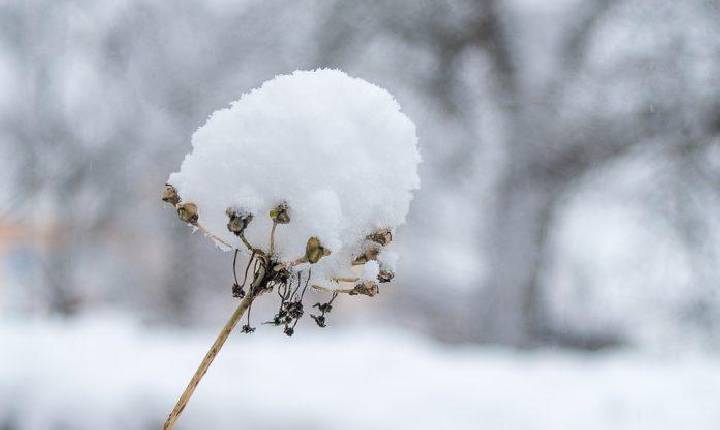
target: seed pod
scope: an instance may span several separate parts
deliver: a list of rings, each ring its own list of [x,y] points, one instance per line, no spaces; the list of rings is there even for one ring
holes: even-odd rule
[[[318,308],[318,310],[324,314],[325,313],[331,313],[331,312],[333,308],[331,303],[329,302],[325,302],[327,303],[317,303],[313,305],[313,308]]]
[[[372,261],[376,260],[380,252],[377,248],[370,248],[363,254],[357,257],[352,261],[352,265],[361,265],[367,263],[368,261]]]
[[[380,271],[377,277],[378,281],[381,283],[387,283],[393,280],[395,275],[392,271]]]
[[[372,297],[379,293],[379,289],[377,285],[372,281],[366,281],[357,285],[347,294],[352,295],[366,295]]]
[[[233,284],[232,287],[232,296],[235,298],[244,298],[245,294],[244,290],[241,286],[237,284]]]
[[[178,204],[181,200],[177,193],[176,189],[171,185],[166,183],[161,196],[162,200],[172,205],[173,207]]]
[[[390,229],[381,229],[371,234],[366,237],[367,239],[377,243],[384,247],[391,242],[393,237]]]
[[[253,218],[252,214],[246,211],[234,208],[227,208],[226,213],[229,219],[227,226],[228,230],[238,236],[242,234],[245,230]]]
[[[289,316],[293,319],[297,319],[301,318],[304,314],[304,307],[301,301],[297,300],[299,301],[286,302],[285,306],[285,310],[288,316]]]
[[[313,320],[315,320],[315,321],[318,326],[323,328],[326,327],[326,320],[324,316],[322,315],[317,316],[315,315],[310,315]]]
[[[289,213],[289,209],[286,203],[282,203],[270,211],[270,216],[273,220],[275,222],[279,224],[288,224],[290,221]]]
[[[287,267],[284,263],[278,263],[272,268],[273,276],[273,280],[286,284],[290,276],[290,273]]]
[[[195,225],[199,219],[197,206],[193,203],[187,202],[189,203],[178,203],[176,206],[177,214],[179,219],[184,222]]]
[[[308,262],[312,264],[317,263],[323,256],[327,256],[331,254],[331,252],[323,247],[320,242],[318,238],[312,237],[308,239],[306,247],[306,253],[304,259]]]

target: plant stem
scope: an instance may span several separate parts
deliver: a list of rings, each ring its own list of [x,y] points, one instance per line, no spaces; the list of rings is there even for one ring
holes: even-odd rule
[[[222,244],[231,250],[235,249],[232,245],[218,236],[208,231],[205,227],[198,223],[195,223],[194,226],[199,230],[206,236],[210,237],[218,242]]]
[[[345,289],[336,289],[328,288],[317,285],[311,285],[311,289],[312,288],[318,291],[334,293],[343,293],[347,294],[353,292],[355,288]]]
[[[239,236],[242,241],[249,251],[254,252],[259,252],[259,250],[255,249],[249,242],[246,238],[242,232]]]
[[[272,256],[274,254],[275,242],[275,233],[277,225],[277,221],[274,221],[273,224],[271,231],[270,238],[270,245],[269,254]]]
[[[251,304],[255,297],[253,293],[248,293],[241,301],[236,309],[219,334],[213,345],[207,353],[192,378],[165,422],[163,426],[163,430],[170,430],[174,428],[175,423],[185,408],[197,386],[214,360],[230,334],[248,308]]]

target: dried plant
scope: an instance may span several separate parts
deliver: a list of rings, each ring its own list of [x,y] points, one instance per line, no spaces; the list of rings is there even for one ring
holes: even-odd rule
[[[304,300],[308,289],[331,295],[327,302],[314,304],[311,308],[319,313],[309,315],[319,327],[326,327],[328,314],[333,310],[333,303],[340,294],[374,296],[380,292],[378,283],[386,283],[394,278],[394,273],[388,270],[381,270],[375,281],[358,278],[340,278],[331,280],[335,288],[313,284],[311,267],[324,257],[331,255],[332,251],[324,247],[317,237],[308,238],[304,255],[285,261],[280,260],[275,252],[275,235],[277,226],[290,224],[288,228],[292,228],[289,208],[286,203],[281,203],[267,214],[272,220],[267,249],[250,243],[244,236],[245,230],[254,218],[253,214],[238,208],[227,208],[226,213],[228,218],[227,229],[241,240],[250,255],[242,275],[242,282],[238,282],[237,263],[238,255],[241,251],[202,227],[198,205],[191,202],[183,202],[173,186],[166,184],[161,199],[174,207],[180,220],[195,227],[221,244],[233,251],[232,270],[233,279],[232,296],[241,301],[217,337],[166,420],[163,429],[172,429],[185,408],[196,388],[235,327],[243,316],[247,314],[247,322],[241,328],[242,333],[253,333],[257,329],[251,325],[250,312],[253,302],[263,294],[275,291],[279,298],[278,312],[264,324],[281,327],[284,334],[292,336],[299,321],[305,314]],[[358,256],[347,264],[356,266],[376,260],[382,249],[392,241],[391,229],[382,229],[368,234],[366,247],[358,251]]]
[[[164,424],[170,430],[190,400],[192,393],[236,325],[246,316],[239,331],[249,334],[257,331],[250,317],[253,302],[266,293],[278,301],[275,314],[263,317],[263,325],[277,328],[290,337],[307,314],[320,327],[326,327],[340,295],[374,297],[394,276],[397,255],[391,248],[394,227],[404,224],[414,192],[421,186],[417,168],[421,160],[414,125],[387,90],[338,70],[320,69],[276,76],[223,109],[215,111],[192,136],[192,151],[188,153],[177,172],[170,173],[161,198],[176,210],[178,218],[214,240],[215,244],[232,253],[232,297],[240,301]],[[311,291],[329,298],[305,306]],[[247,256],[245,267],[237,268],[240,255]]]

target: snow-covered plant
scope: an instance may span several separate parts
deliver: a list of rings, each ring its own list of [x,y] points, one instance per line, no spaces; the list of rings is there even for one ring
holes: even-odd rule
[[[206,235],[221,249],[233,252],[233,296],[241,300],[165,423],[164,429],[172,428],[200,380],[235,326],[257,297],[273,290],[279,298],[278,311],[268,322],[292,336],[299,319],[307,313],[303,301],[308,290],[328,294],[327,301],[314,303],[312,319],[321,327],[325,327],[327,314],[332,311],[335,298],[340,294],[375,296],[382,285],[394,279],[396,256],[391,247],[395,228],[404,222],[414,190],[420,188],[417,167],[420,160],[414,126],[391,95],[384,89],[336,70],[298,71],[269,80],[226,108],[216,111],[192,137],[192,152],[186,156],[179,171],[170,175],[161,198],[174,207],[180,219]],[[248,255],[247,265],[238,275],[236,264],[239,253]],[[248,333],[255,331],[248,318],[241,331]]]

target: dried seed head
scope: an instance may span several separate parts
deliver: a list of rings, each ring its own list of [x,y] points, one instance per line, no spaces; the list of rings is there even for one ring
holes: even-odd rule
[[[324,248],[321,244],[319,239],[315,237],[312,237],[308,239],[306,247],[306,253],[304,259],[308,262],[312,264],[316,263],[324,256],[328,256],[332,252]]]
[[[375,261],[380,252],[377,248],[370,248],[363,254],[357,257],[352,261],[352,265],[361,265],[366,263],[369,261]]]
[[[367,263],[368,261],[367,257],[363,254],[363,255],[357,257],[352,261],[352,265],[361,265]]]
[[[286,203],[282,203],[270,211],[270,216],[273,220],[275,222],[279,224],[288,224],[290,221],[289,213],[289,209]]]
[[[226,214],[229,219],[227,226],[228,230],[238,236],[242,234],[245,230],[253,218],[252,214],[246,211],[240,209],[234,208],[226,208]]]
[[[390,229],[381,229],[371,234],[366,237],[367,239],[377,243],[384,247],[391,242],[393,237]]]
[[[278,315],[275,315],[272,321],[265,322],[264,324],[269,324],[277,326],[281,325],[283,323],[282,320],[284,316],[280,313],[276,314]]]
[[[233,284],[232,289],[232,296],[235,298],[244,298],[245,294],[244,288],[241,286],[237,284]]]
[[[319,327],[326,327],[326,320],[323,314],[318,316],[314,315],[311,315],[311,319],[312,317],[313,319]]]
[[[347,294],[352,295],[366,295],[372,297],[379,293],[379,289],[377,285],[372,281],[366,281],[357,285]]]
[[[171,185],[166,183],[161,196],[162,200],[172,205],[173,207],[178,204],[181,200],[177,193],[176,189]]]
[[[325,303],[317,303],[313,305],[313,308],[316,308],[324,314],[325,313],[331,313],[332,309],[332,305],[329,301]]]
[[[301,301],[297,301],[287,302],[284,305],[284,310],[288,316],[292,319],[297,319],[301,318],[304,314],[304,307]]]
[[[387,283],[393,280],[395,276],[394,272],[390,271],[380,271],[377,277],[378,281],[381,283]]]
[[[287,283],[290,276],[290,272],[287,267],[285,263],[277,263],[272,269],[273,274],[272,279],[277,282],[279,282],[283,284]]]
[[[191,224],[195,225],[199,219],[197,206],[193,203],[187,202],[189,203],[180,203],[176,204],[176,208],[178,217],[181,221]]]

